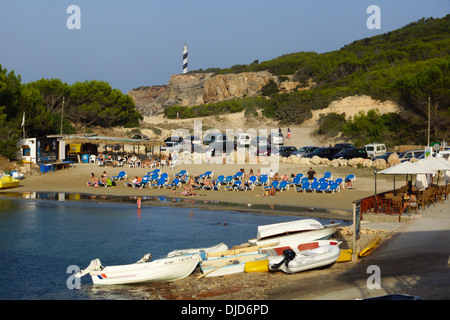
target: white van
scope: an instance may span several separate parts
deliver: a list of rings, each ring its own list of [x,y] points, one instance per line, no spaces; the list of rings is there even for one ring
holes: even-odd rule
[[[235,146],[238,147],[247,147],[249,146],[251,141],[251,137],[250,134],[246,133],[240,133],[242,134],[237,134],[235,137]]]
[[[386,146],[383,144],[377,143],[373,143],[371,144],[365,145],[364,148],[366,151],[369,158],[371,159],[375,157],[380,156],[385,153],[386,153]]]

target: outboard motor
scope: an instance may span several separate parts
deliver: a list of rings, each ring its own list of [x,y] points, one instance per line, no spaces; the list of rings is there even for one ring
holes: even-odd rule
[[[101,262],[98,258],[93,260],[92,260],[88,267],[87,268],[76,273],[75,274],[76,277],[79,278],[91,272],[92,271],[100,271],[104,268],[101,263]]]
[[[296,254],[292,249],[287,249],[283,251],[283,260],[278,263],[271,266],[270,267],[271,270],[276,270],[283,265],[284,262],[287,268],[289,263],[289,262],[293,260],[295,258]]]

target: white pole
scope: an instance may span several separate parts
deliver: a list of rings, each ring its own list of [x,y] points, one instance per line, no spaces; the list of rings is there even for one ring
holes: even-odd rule
[[[430,96],[428,99],[428,137],[427,146],[430,146]]]

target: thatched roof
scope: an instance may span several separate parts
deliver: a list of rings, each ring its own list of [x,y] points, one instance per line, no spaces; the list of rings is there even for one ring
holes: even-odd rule
[[[131,145],[142,145],[148,147],[156,147],[165,146],[164,141],[157,141],[136,139],[132,139],[113,137],[91,136],[68,136],[64,137],[64,141],[68,144],[75,143],[81,143],[104,144],[108,144]]]

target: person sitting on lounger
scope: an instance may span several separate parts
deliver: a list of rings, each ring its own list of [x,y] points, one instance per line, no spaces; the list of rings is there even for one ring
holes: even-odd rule
[[[107,183],[108,175],[107,176],[106,172],[105,170],[101,176],[101,182],[105,184]]]
[[[94,173],[91,173],[91,177],[89,182],[88,183],[87,182],[88,186],[93,186],[98,187],[98,184],[99,180],[95,175]]]

